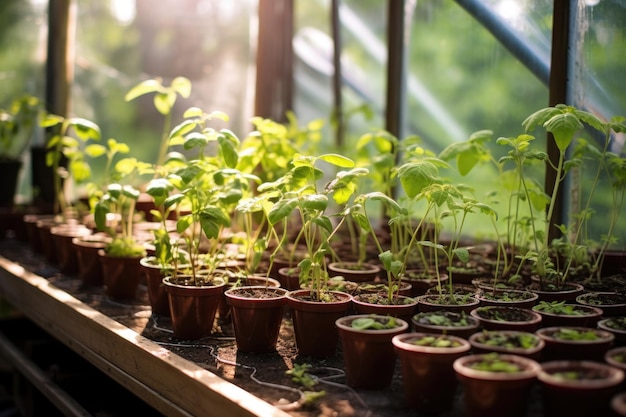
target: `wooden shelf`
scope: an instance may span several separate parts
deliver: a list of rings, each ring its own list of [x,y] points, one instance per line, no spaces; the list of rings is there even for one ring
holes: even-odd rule
[[[162,414],[169,416],[237,417],[242,416],[285,417],[289,415],[203,368],[175,354],[88,306],[50,283],[45,279],[0,256],[0,291],[9,302],[45,331],[91,363],[129,391],[149,404]]]

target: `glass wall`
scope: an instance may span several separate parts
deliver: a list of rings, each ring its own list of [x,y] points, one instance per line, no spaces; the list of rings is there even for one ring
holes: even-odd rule
[[[255,2],[248,0],[166,0],[155,2],[151,0],[77,0],[76,38],[77,42],[75,80],[72,90],[73,114],[92,120],[101,126],[104,139],[111,137],[130,144],[132,155],[145,162],[156,162],[159,142],[164,129],[169,132],[164,116],[155,109],[152,94],[127,102],[123,98],[133,86],[146,79],[159,78],[166,87],[177,76],[187,77],[192,82],[192,93],[188,99],[179,97],[174,108],[171,125],[181,122],[183,111],[192,106],[199,107],[208,113],[218,110],[230,115],[230,123],[216,121],[215,128],[227,127],[242,136],[251,130],[249,120],[252,114],[254,70],[254,36]]]
[[[44,89],[47,36],[47,0],[2,0],[0,6],[0,108],[9,109],[13,101],[25,95],[35,96],[43,101],[45,93]],[[26,151],[22,156],[23,163],[18,182],[17,197],[18,201],[29,201],[31,196],[30,175],[30,154]],[[43,134],[40,129],[35,128],[30,143],[43,142]]]
[[[618,0],[580,0],[572,2],[571,81],[568,91],[573,105],[593,113],[606,122],[615,116],[626,116],[626,98],[623,75],[626,71],[626,63],[623,58],[626,53],[626,4]],[[593,213],[589,229],[584,231],[586,238],[601,243],[610,233],[613,246],[626,247],[626,229],[623,221],[626,211],[623,206],[623,201],[626,184],[626,165],[599,165],[591,153],[587,152],[577,156],[584,158],[582,166],[576,171],[571,183],[572,190],[569,201],[574,223],[578,215],[590,209]],[[613,133],[607,139],[601,134],[588,129],[584,136],[588,143],[599,149],[605,148],[617,156],[624,157],[624,133]]]

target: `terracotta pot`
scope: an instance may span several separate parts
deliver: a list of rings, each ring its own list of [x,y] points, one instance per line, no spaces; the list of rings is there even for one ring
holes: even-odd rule
[[[354,294],[362,294],[383,293],[387,293],[388,285],[386,281],[364,281],[358,283]],[[406,281],[401,281],[398,289],[396,293],[402,296],[411,297],[412,287],[410,283]]]
[[[619,347],[615,347],[610,349],[605,353],[604,358],[605,362],[612,366],[620,369],[626,373],[626,346],[621,346]]]
[[[328,272],[330,277],[343,276],[346,280],[354,282],[363,282],[374,281],[377,277],[381,270],[380,266],[374,264],[353,262],[343,261],[345,262],[332,262],[327,265]]]
[[[388,315],[400,318],[410,323],[412,318],[417,313],[417,301],[411,297],[403,296],[398,296],[394,298],[394,304],[388,304],[387,294],[377,293],[379,294],[358,294],[353,297],[353,307],[356,314],[371,314]],[[378,300],[382,300],[386,303],[379,303]]]
[[[448,276],[445,274],[441,274],[439,280],[434,276],[423,277],[423,274],[416,270],[407,270],[405,274],[402,278],[402,281],[407,282],[411,285],[411,290],[410,297],[417,297],[425,294],[429,289],[436,287],[439,283],[443,286],[447,286]]]
[[[545,361],[558,360],[590,360],[603,361],[605,353],[612,347],[615,336],[611,333],[603,330],[583,327],[563,326],[557,326],[539,329],[535,333],[545,341],[545,347],[543,351],[543,357]],[[594,333],[597,337],[593,339],[574,340],[560,336],[564,332]]]
[[[471,285],[473,280],[477,278],[485,276],[486,272],[479,270],[463,270],[459,269],[457,270],[453,270],[451,274],[449,269],[448,273],[452,278],[452,282],[456,284],[466,284]]]
[[[237,349],[243,352],[267,352],[275,350],[279,332],[287,300],[286,295],[288,291],[283,288],[260,286],[245,286],[228,289],[225,293],[228,303],[231,307],[232,319]]]
[[[59,270],[66,274],[75,274],[79,272],[79,269],[77,253],[73,244],[73,239],[79,237],[83,237],[91,235],[92,231],[84,225],[76,223],[74,224],[71,223],[67,224],[61,224],[50,229],[51,238],[56,249],[56,253],[58,261]]]
[[[505,290],[497,289],[495,290],[485,290],[477,294],[476,296],[479,300],[481,306],[497,305],[504,306],[508,306],[529,309],[534,307],[539,297],[536,293],[525,290]]]
[[[494,284],[494,277],[480,277],[472,280],[472,285],[484,291],[493,290],[495,286],[495,288],[499,290],[523,290],[526,285],[524,281],[520,279],[513,282],[499,280]]]
[[[452,335],[466,339],[479,330],[479,321],[475,318],[463,312],[443,310],[429,312],[420,312],[412,317],[411,322],[414,330],[418,332],[444,334]],[[454,322],[454,325],[441,325],[435,324],[430,320],[426,318],[432,314],[441,315]]]
[[[37,226],[38,221],[43,220],[47,220],[54,219],[56,216],[52,214],[28,214],[23,216],[23,220],[26,230],[27,235],[27,239],[33,252],[38,253],[43,253],[43,249]]]
[[[364,314],[347,316],[337,319],[336,323],[339,333],[343,350],[344,368],[346,375],[346,384],[352,388],[367,389],[382,389],[388,387],[391,383],[396,361],[396,356],[392,342],[394,336],[406,332],[409,326],[407,322],[401,319],[395,318],[398,326],[390,329],[367,329],[363,330],[352,328],[351,323],[355,320],[361,318],[371,318],[387,321],[391,318],[385,316]]]
[[[535,282],[525,288],[528,290],[534,292],[539,296],[538,301],[572,301],[576,299],[576,297],[584,292],[584,287],[580,284],[566,281],[560,289],[554,289],[540,286],[539,282]]]
[[[523,309],[515,307],[497,306],[483,306],[470,311],[470,315],[478,319],[482,327],[486,330],[511,330],[529,332],[533,332],[539,328],[542,319],[539,314],[529,309]]]
[[[41,244],[41,248],[47,262],[56,266],[58,262],[58,257],[56,247],[52,239],[51,230],[54,227],[61,224],[56,218],[45,218],[37,221],[36,225],[39,241]]]
[[[411,407],[422,413],[432,414],[449,411],[453,405],[458,383],[452,365],[455,360],[468,353],[471,347],[467,340],[452,335],[442,336],[455,343],[455,345],[447,347],[419,346],[412,342],[426,336],[432,336],[431,333],[414,332],[397,335],[392,338],[392,343],[400,361],[405,401]]]
[[[475,296],[483,292],[482,290],[472,285],[462,284],[453,284],[449,285],[442,285],[441,289],[436,286],[428,289],[425,294],[433,295],[444,294],[448,294],[452,293],[456,295],[463,296],[470,295]]]
[[[526,357],[535,360],[540,360],[542,351],[545,345],[545,341],[533,333],[508,330],[494,330],[490,331],[477,332],[471,335],[468,340],[472,347],[474,353],[484,353],[495,352],[501,354],[512,354]],[[534,343],[529,346],[523,346],[523,340],[530,340]]]
[[[553,416],[583,417],[594,416],[605,416],[609,415],[611,397],[618,391],[624,379],[624,371],[606,364],[590,361],[551,361],[542,364],[538,377],[542,387],[544,416]],[[587,377],[579,379],[569,377],[564,379],[563,374],[569,375],[576,374],[588,375]]]
[[[626,295],[621,293],[590,292],[584,293],[576,297],[576,302],[583,305],[593,306],[601,309],[604,316],[622,316],[626,315]]]
[[[292,319],[298,354],[302,356],[323,357],[328,357],[335,354],[338,346],[339,336],[334,322],[339,318],[346,315],[352,303],[352,296],[346,293],[332,291],[331,294],[335,297],[335,301],[329,302],[323,302],[313,301],[308,299],[310,292],[306,290],[297,290],[288,292],[287,297],[288,305]]]
[[[106,244],[110,241],[109,237],[101,233],[97,233],[88,236],[72,238],[72,243],[77,256],[78,270],[78,274],[83,286],[98,286],[103,285],[103,277],[102,264],[100,260],[99,251],[105,248]]]
[[[453,367],[463,388],[463,399],[467,417],[521,417],[525,416],[531,389],[541,366],[534,360],[517,355],[495,354],[497,358],[515,364],[520,370],[516,372],[497,372],[474,369],[472,365],[481,362],[487,358],[494,357],[492,353],[486,354],[473,354],[459,358],[453,363]]]
[[[279,277],[279,270],[283,268],[296,268],[300,261],[307,256],[307,250],[299,248],[293,252],[293,257],[291,260],[278,256],[275,257],[271,265],[270,276]]]
[[[163,278],[168,275],[171,269],[157,264],[154,255],[141,258],[140,263],[140,268],[145,278],[148,297],[151,306],[152,314],[168,317],[170,317],[169,299],[163,283]]]
[[[615,416],[619,416],[622,417],[626,416],[626,392],[620,392],[612,397],[610,404],[611,409]]]
[[[615,337],[615,344],[621,346],[626,344],[626,317],[622,316],[617,317],[609,317],[602,319],[597,322],[597,328],[613,333]]]
[[[283,267],[278,270],[278,276],[282,287],[287,289],[290,291],[301,289],[299,280],[300,278],[300,272],[299,268],[287,267]]]
[[[578,312],[575,314],[559,314],[547,311],[542,311],[539,304],[531,309],[540,314],[542,317],[541,327],[568,326],[589,327],[595,327],[604,312],[600,309],[595,307],[575,304],[571,304],[571,308]]]
[[[234,275],[228,277],[224,287],[224,293],[231,288],[245,286],[264,286],[277,288],[281,286],[280,282],[277,280],[269,277],[259,276],[241,276],[239,277]],[[226,295],[221,298],[217,314],[221,322],[229,322],[231,319],[231,308],[227,301]]]
[[[457,298],[458,302],[453,304],[443,301],[439,301],[439,295],[431,294],[426,294],[417,298],[418,304],[418,309],[420,312],[435,311],[443,309],[454,311],[462,311],[469,313],[480,304],[479,300],[473,296],[469,297],[465,297],[462,301]]]
[[[114,299],[123,300],[130,300],[135,299],[138,287],[142,276],[140,268],[140,259],[143,257],[117,257],[108,255],[104,249],[100,249],[98,253],[102,267],[103,280],[106,295]]]
[[[169,300],[173,334],[177,339],[188,340],[196,340],[211,335],[219,302],[223,293],[224,279],[214,276],[212,285],[196,286],[190,284],[189,276],[179,275],[175,278],[170,276],[164,278],[163,281]]]

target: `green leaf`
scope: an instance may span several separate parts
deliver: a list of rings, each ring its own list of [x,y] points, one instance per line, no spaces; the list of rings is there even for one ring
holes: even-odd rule
[[[197,126],[197,122],[194,120],[185,120],[179,124],[172,129],[169,135],[170,140],[171,139],[178,136],[183,136],[191,131]]]
[[[129,185],[125,185],[122,190],[123,192],[124,197],[134,200],[138,200],[140,196],[141,192],[133,187]]]
[[[333,226],[332,223],[328,217],[324,216],[320,217],[317,217],[313,219],[312,223],[317,225],[321,227],[323,229],[330,234],[333,230]]]
[[[469,262],[469,258],[470,258],[469,252],[467,248],[455,248],[457,249],[453,250],[453,254],[456,255],[461,262],[465,263]]]
[[[85,147],[85,154],[92,158],[96,158],[105,154],[106,153],[106,149],[103,145],[97,144],[90,144]]]
[[[360,317],[362,318],[358,318],[354,319],[351,323],[351,327],[358,330],[363,330],[374,327],[376,322],[374,319],[367,317]]]
[[[192,86],[191,82],[187,77],[178,76],[172,80],[171,88],[178,93],[181,97],[186,98],[190,97]]]
[[[543,126],[546,121],[552,118],[552,117],[561,113],[561,109],[554,107],[549,107],[538,110],[529,116],[521,123],[526,132],[530,132],[538,126]]]
[[[183,113],[183,117],[186,118],[190,118],[195,117],[199,118],[203,116],[204,112],[203,114],[203,110],[197,107],[190,107]]]
[[[237,137],[233,133],[226,130],[223,130],[221,135],[218,136],[218,142],[220,145],[220,149],[225,162],[227,167],[233,168],[237,166],[239,157],[237,150],[238,139],[236,142],[232,139]]]
[[[230,226],[231,219],[220,209],[216,207],[209,207],[202,210],[200,214],[200,224],[203,231],[208,238],[217,239],[219,236],[221,228]]]
[[[275,224],[289,216],[298,205],[298,200],[294,198],[290,199],[281,199],[272,207],[268,213],[268,220],[271,225],[275,225]]]
[[[156,199],[164,199],[168,196],[170,191],[174,188],[172,184],[167,179],[163,178],[155,178],[150,181],[146,187],[146,193],[155,198]]]
[[[58,115],[52,114],[46,114],[40,121],[40,123],[39,123],[41,127],[46,128],[52,127],[57,125],[63,123],[64,119],[63,117]]]
[[[130,101],[140,96],[150,93],[161,91],[163,87],[160,81],[154,79],[150,79],[142,82],[132,88],[125,96],[125,101]]]
[[[346,168],[351,168],[355,166],[355,162],[351,159],[339,154],[326,154],[318,156],[318,159],[329,163],[339,167]]]
[[[557,114],[544,123],[546,130],[552,133],[554,137],[556,145],[561,152],[563,152],[568,148],[572,141],[575,133],[579,130],[583,128],[582,124],[574,114],[567,112],[569,113]]]
[[[203,147],[207,146],[208,142],[207,138],[204,134],[197,132],[192,132],[186,136],[184,144],[184,150],[188,150],[192,149],[196,147]]]
[[[175,103],[176,99],[176,92],[157,92],[154,97],[154,105],[158,112],[164,115],[169,115]]]
[[[328,199],[326,195],[320,194],[310,194],[303,197],[300,204],[305,210],[316,210],[322,212],[327,208],[328,204]]]
[[[85,141],[90,139],[99,140],[101,136],[101,131],[99,126],[93,122],[86,119],[80,118],[71,118],[68,122],[74,129],[77,135],[81,140]]]
[[[177,193],[166,198],[164,202],[163,201],[164,208],[169,210],[170,209],[181,202],[185,197],[185,195],[181,193]]]
[[[176,224],[176,229],[177,233],[181,234],[185,232],[193,223],[193,218],[191,214],[185,214],[187,215],[180,216],[177,221]]]
[[[413,198],[419,194],[424,188],[436,181],[438,173],[436,166],[429,162],[423,161],[405,163],[399,168],[398,173],[402,187],[409,198]]]
[[[386,250],[378,255],[378,257],[382,264],[385,270],[390,271],[391,271],[392,263],[394,259],[394,257],[391,251],[390,250]]]

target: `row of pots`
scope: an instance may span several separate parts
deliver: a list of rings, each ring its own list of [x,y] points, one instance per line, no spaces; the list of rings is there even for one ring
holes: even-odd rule
[[[356,332],[349,325],[349,321],[358,316],[348,315],[357,304],[351,295],[336,291],[337,303],[321,303],[306,299],[310,290],[297,290],[289,291],[272,283],[268,285],[231,288],[225,291],[226,285],[225,281],[211,289],[211,294],[200,298],[214,298],[213,304],[205,309],[192,306],[180,288],[167,291],[169,312],[163,303],[162,310],[154,306],[155,314],[171,314],[175,337],[189,339],[202,337],[212,330],[214,317],[219,307],[219,303],[225,296],[231,311],[238,349],[245,351],[266,351],[274,348],[286,306],[291,312],[299,355],[322,357],[335,354],[340,338],[348,384],[358,388],[380,388],[391,381],[391,374],[385,377],[365,375],[367,383],[360,382],[360,376],[372,368],[376,371],[392,369],[396,359],[395,352],[400,356],[406,388],[410,379],[403,350],[404,339],[419,333],[409,333],[409,322],[406,317],[412,318],[412,314],[391,313],[405,318],[396,319],[400,326],[387,332],[371,331],[375,338],[373,342],[364,343],[357,340]],[[456,372],[455,379],[464,383],[465,405],[469,415],[501,415],[503,410],[490,414],[484,409],[485,405],[480,399],[486,395],[483,387],[478,392],[482,395],[473,396],[474,389],[470,383],[475,378],[462,373],[464,362],[481,353],[467,355],[469,348],[448,369],[448,378],[452,369]],[[443,389],[441,385],[430,382],[426,385],[438,388],[432,394],[425,388],[407,388],[407,401],[414,401],[432,403]],[[175,311],[188,315],[191,310],[194,321],[191,333],[177,332]],[[242,296],[242,292],[253,292],[257,290],[265,292],[269,290],[274,295],[262,299],[261,315],[250,303],[250,298]],[[550,385],[545,378],[549,378],[551,362],[545,362],[537,368],[531,365],[533,375],[527,379],[532,381],[544,374],[549,375],[541,380],[546,391]],[[360,360],[358,353],[350,349],[363,350],[366,345],[376,345],[379,351]],[[60,240],[53,247],[56,251],[60,268],[65,269]],[[519,407],[511,407],[515,400],[509,399],[504,402],[506,406],[506,415],[512,415],[511,410],[524,409],[522,401]],[[556,401],[545,403],[546,411],[569,404],[562,404]],[[159,271],[158,286],[161,291],[167,279],[163,277],[164,271]],[[377,309],[370,311],[354,309],[360,315],[381,312]],[[497,377],[492,386],[502,388],[505,384]],[[132,297],[132,294],[115,294],[118,298]],[[519,358],[532,359],[513,354],[515,361],[521,362]],[[102,270],[106,269],[106,261],[100,258]],[[186,300],[177,304],[174,300],[179,296]],[[325,343],[320,340],[321,335],[330,337]],[[613,378],[622,381],[623,374]],[[591,410],[581,406],[575,410]],[[468,340],[460,345],[472,345]],[[605,394],[603,404],[609,404]],[[563,365],[553,361],[556,368]],[[134,265],[140,267],[140,263],[135,260]],[[571,353],[571,349],[558,354]],[[322,307],[322,313],[317,312],[318,307]],[[377,364],[372,367],[365,365],[372,363]],[[579,367],[584,362],[577,360]],[[247,331],[243,327],[250,324]],[[539,329],[540,333],[549,329]],[[305,319],[314,321],[305,323]],[[616,392],[613,386],[611,393]],[[72,240],[76,243],[75,235]]]

